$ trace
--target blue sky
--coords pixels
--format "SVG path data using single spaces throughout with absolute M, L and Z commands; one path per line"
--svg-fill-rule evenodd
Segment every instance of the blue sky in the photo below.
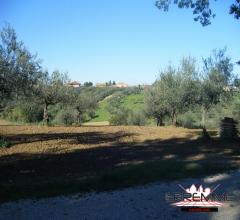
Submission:
M 239 42 L 240 30 L 240 22 L 228 14 L 231 1 L 227 0 L 218 1 L 212 6 L 217 15 L 210 26 L 204 27 L 193 21 L 193 16 L 191 10 L 178 10 L 173 4 L 168 13 L 160 12 L 154 5 L 154 0 L 120 0 L 116 1 L 110 0 L 41 0 L 37 1 L 23 0 L 0 0 L 0 29 L 8 21 L 16 31 L 19 39 L 23 41 L 29 50 L 33 53 L 37 53 L 42 60 L 42 66 L 50 71 L 57 69 L 61 71 L 67 71 L 71 79 L 81 81 L 104 82 L 109 80 L 122 81 L 132 84 L 151 83 L 155 80 L 160 70 L 170 63 L 178 64 L 182 57 L 192 55 L 201 61 L 201 57 L 207 57 L 213 49 L 227 47 L 227 51 L 233 61 L 238 61 L 240 57 L 240 46 Z M 239 74 L 240 68 L 235 65 L 234 71 Z

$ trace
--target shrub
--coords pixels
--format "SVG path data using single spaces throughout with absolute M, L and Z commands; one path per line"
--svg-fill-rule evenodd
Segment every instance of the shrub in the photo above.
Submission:
M 189 111 L 179 116 L 178 122 L 179 126 L 181 126 L 187 128 L 199 128 L 201 124 L 201 122 L 198 114 L 196 113 L 191 112 L 193 111 Z
M 120 107 L 120 108 L 116 110 L 113 113 L 112 111 L 112 115 L 110 119 L 110 124 L 113 125 L 128 125 L 129 116 L 130 112 L 130 110 L 123 107 Z
M 3 138 L 0 138 L 0 148 L 6 148 L 10 146 L 10 142 L 9 142 Z
M 131 112 L 128 119 L 128 124 L 131 125 L 136 125 L 141 126 L 146 125 L 147 119 L 146 121 L 146 117 L 143 111 L 140 111 L 136 112 Z
M 91 119 L 92 119 L 96 117 L 96 113 L 95 110 L 91 109 L 90 111 L 89 109 L 88 115 L 90 118 Z
M 58 111 L 55 117 L 52 122 L 53 124 L 57 124 L 72 125 L 72 124 L 77 122 L 77 114 L 76 110 L 75 110 L 71 108 L 64 108 L 66 109 L 62 109 Z
M 7 115 L 7 119 L 11 120 L 12 121 L 22 121 L 20 122 L 24 121 L 24 114 L 21 108 L 19 107 L 21 106 L 17 106 L 13 108 L 8 111 Z
M 39 107 L 39 105 L 34 103 L 22 103 L 20 104 L 15 106 L 10 109 L 9 108 L 5 114 L 5 116 L 6 118 L 12 121 L 23 122 L 38 122 L 42 120 L 43 114 L 43 108 Z
M 110 119 L 110 124 L 115 125 L 135 125 L 142 126 L 146 124 L 146 118 L 144 113 L 140 111 L 139 112 L 135 112 L 127 108 L 121 107 L 119 107 L 119 109 L 112 112 L 112 115 Z
M 43 109 L 41 105 L 39 106 L 38 104 L 34 103 L 27 103 L 29 104 L 25 104 L 22 108 L 24 112 L 24 117 L 26 122 L 38 122 L 42 120 L 43 116 Z

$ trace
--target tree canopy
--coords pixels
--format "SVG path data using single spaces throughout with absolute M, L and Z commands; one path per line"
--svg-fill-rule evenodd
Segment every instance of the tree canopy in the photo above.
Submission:
M 36 59 L 36 55 L 32 55 L 26 48 L 22 41 L 18 41 L 17 36 L 14 30 L 10 25 L 6 25 L 2 30 L 0 34 L 0 93 L 1 105 L 4 106 L 4 101 L 18 97 L 23 94 L 25 94 L 30 91 L 34 86 L 41 75 L 40 70 L 41 69 L 39 60 Z
M 201 108 L 202 114 L 202 119 L 201 126 L 205 129 L 206 120 L 207 114 L 212 107 L 216 105 L 227 95 L 224 94 L 231 94 L 224 92 L 230 88 L 235 83 L 236 83 L 232 76 L 233 65 L 230 58 L 226 54 L 226 49 L 221 50 L 214 50 L 212 54 L 207 58 L 203 60 L 204 67 L 201 73 L 196 69 L 195 60 L 190 57 L 182 59 L 179 68 L 175 68 L 170 66 L 164 71 L 161 72 L 158 80 L 153 85 L 146 94 L 147 113 L 157 120 L 157 124 L 161 125 L 166 117 L 170 117 L 173 125 L 179 124 L 177 122 L 178 115 L 192 109 L 196 109 L 197 106 Z
M 157 124 L 162 125 L 164 117 L 168 116 L 171 118 L 172 124 L 177 125 L 177 117 L 179 113 L 181 113 L 188 108 L 194 103 L 197 96 L 197 92 L 196 73 L 195 60 L 190 57 L 187 58 L 183 58 L 179 69 L 174 68 L 173 66 L 169 66 L 166 70 L 161 72 L 159 78 L 153 85 L 146 95 L 147 111 L 150 115 L 157 119 Z
M 177 7 L 181 9 L 184 8 L 190 9 L 192 10 L 195 17 L 194 18 L 195 21 L 198 21 L 204 26 L 211 24 L 211 19 L 215 17 L 215 13 L 212 11 L 211 7 L 210 2 L 213 2 L 215 0 L 209 1 L 211 0 L 172 0 L 174 1 L 168 0 L 156 0 L 155 3 L 156 7 L 162 10 L 167 11 L 169 10 L 169 7 L 172 3 L 177 5 Z M 240 17 L 240 0 L 234 0 L 236 1 L 231 3 L 229 13 L 234 15 L 234 18 L 239 19 Z

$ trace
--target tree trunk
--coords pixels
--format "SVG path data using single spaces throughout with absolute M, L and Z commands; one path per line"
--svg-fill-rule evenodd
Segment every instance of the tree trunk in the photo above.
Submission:
M 172 115 L 172 125 L 175 126 L 177 125 L 177 116 L 176 112 L 173 112 Z
M 78 125 L 81 126 L 82 125 L 81 120 L 81 112 L 78 111 L 77 118 Z
M 157 120 L 157 126 L 164 126 L 164 125 L 163 121 L 161 117 L 158 117 Z
M 201 124 L 203 129 L 205 130 L 206 128 L 206 118 L 207 110 L 203 105 L 202 108 L 202 120 Z
M 44 106 L 44 110 L 43 119 L 44 123 L 46 123 L 46 125 L 49 125 L 49 120 L 48 109 L 48 105 L 46 102 Z
M 160 119 L 158 118 L 156 119 L 157 123 L 157 127 L 160 126 Z
M 205 106 L 202 106 L 202 120 L 201 124 L 202 128 L 202 138 L 206 139 L 206 140 L 210 139 L 210 135 L 208 133 L 206 129 L 206 123 L 207 109 Z

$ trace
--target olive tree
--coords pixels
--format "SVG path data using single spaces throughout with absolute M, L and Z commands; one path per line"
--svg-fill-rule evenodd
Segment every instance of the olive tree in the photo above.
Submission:
M 220 102 L 224 95 L 228 95 L 231 94 L 227 91 L 232 82 L 232 75 L 233 65 L 229 57 L 225 55 L 227 49 L 223 49 L 219 50 L 214 50 L 211 55 L 207 58 L 203 60 L 204 65 L 202 78 L 201 81 L 199 101 L 202 109 L 202 126 L 205 130 L 206 125 L 206 121 L 207 113 L 210 109 L 213 106 Z
M 0 34 L 0 91 L 1 107 L 4 107 L 4 102 L 8 100 L 17 99 L 22 95 L 29 95 L 32 91 L 33 87 L 36 85 L 37 81 L 41 75 L 41 69 L 39 60 L 37 60 L 36 55 L 33 55 L 27 50 L 22 41 L 18 41 L 17 36 L 14 30 L 10 25 L 6 25 L 2 30 Z
M 180 67 L 177 69 L 171 66 L 168 67 L 165 71 L 161 72 L 159 78 L 153 85 L 146 94 L 146 106 L 148 114 L 154 117 L 157 121 L 157 125 L 162 125 L 164 117 L 170 117 L 173 125 L 177 125 L 177 116 L 195 103 L 198 95 L 197 78 L 197 73 L 195 65 L 195 60 L 190 57 L 182 59 Z
M 88 92 L 85 90 L 81 90 L 73 88 L 69 91 L 69 98 L 70 104 L 77 112 L 77 122 L 80 126 L 84 120 L 85 117 L 88 116 L 91 118 L 95 113 L 95 111 L 98 105 L 97 98 L 93 95 L 91 91 L 89 92 Z
M 68 78 L 66 74 L 63 74 L 58 71 L 54 71 L 50 76 L 48 72 L 43 72 L 41 79 L 39 79 L 38 84 L 35 89 L 36 96 L 37 96 L 44 107 L 43 115 L 43 119 L 44 123 L 49 124 L 49 120 L 48 109 L 49 105 L 53 105 L 62 102 L 62 103 L 67 101 L 68 99 L 68 88 L 67 86 Z

